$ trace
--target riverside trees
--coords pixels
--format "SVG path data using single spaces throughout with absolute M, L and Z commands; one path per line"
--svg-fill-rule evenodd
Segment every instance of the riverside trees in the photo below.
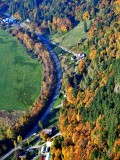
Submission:
M 46 107 L 49 102 L 50 98 L 52 95 L 53 94 L 56 82 L 55 75 L 55 68 L 56 68 L 53 63 L 53 61 L 50 54 L 45 48 L 43 44 L 36 39 L 36 36 L 34 36 L 31 34 L 23 30 L 13 30 L 12 33 L 14 36 L 18 37 L 18 41 L 19 40 L 24 44 L 28 51 L 28 53 L 30 53 L 32 57 L 36 57 L 42 63 L 43 69 L 42 77 L 43 80 L 41 90 L 39 94 L 32 107 L 30 107 L 29 111 L 25 113 L 22 117 L 20 117 L 19 121 L 16 122 L 18 123 L 12 124 L 13 125 L 9 128 L 6 128 L 6 130 L 4 130 L 4 135 L 3 139 L 10 139 L 13 141 L 15 141 L 17 137 L 17 135 L 25 136 L 26 133 L 32 128 L 35 123 L 37 123 L 38 117 L 43 111 Z M 1 156 L 3 152 L 4 153 L 7 148 L 7 146 L 2 145 L 3 144 L 3 140 L 2 143 L 0 149 L 0 154 Z
M 37 98 L 34 104 L 33 103 L 33 108 L 30 109 L 29 113 L 30 114 L 25 116 L 27 116 L 26 121 L 30 122 L 29 121 L 30 117 L 34 117 L 34 116 L 39 114 L 43 108 L 47 103 L 49 98 L 52 95 L 55 85 L 52 84 L 55 84 L 55 76 L 54 78 L 55 72 L 54 65 L 51 57 L 49 52 L 47 51 L 42 43 L 37 41 L 37 39 L 35 39 L 32 37 L 27 33 L 23 31 L 20 31 L 18 30 L 16 35 L 20 41 L 24 44 L 29 51 L 33 52 L 32 54 L 36 56 L 42 63 L 43 67 L 43 76 L 42 89 L 38 99 Z M 19 128 L 19 127 L 18 123 L 16 127 Z M 23 125 L 27 122 L 25 122 L 21 125 Z M 21 35 L 23 36 L 20 36 Z

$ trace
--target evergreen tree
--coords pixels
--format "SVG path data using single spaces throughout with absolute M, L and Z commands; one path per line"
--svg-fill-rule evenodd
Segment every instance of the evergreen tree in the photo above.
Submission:
M 92 21 L 91 19 L 89 26 L 89 30 L 90 29 L 92 25 Z
M 85 20 L 84 23 L 84 32 L 87 32 L 87 24 Z
M 94 8 L 92 15 L 92 19 L 93 18 L 96 16 L 96 12 Z

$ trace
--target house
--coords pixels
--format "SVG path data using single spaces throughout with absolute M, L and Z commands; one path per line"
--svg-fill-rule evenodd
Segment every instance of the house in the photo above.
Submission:
M 10 18 L 5 18 L 1 20 L 1 23 L 6 24 L 13 24 L 14 20 Z
M 52 143 L 53 142 L 49 141 L 45 143 L 47 144 L 46 145 L 47 147 L 51 147 Z
M 86 53 L 79 53 L 78 55 L 77 53 L 77 58 L 80 59 L 84 59 L 86 55 L 84 54 Z
M 53 129 L 51 128 L 47 129 L 44 129 L 41 131 L 47 133 L 45 134 L 52 135 L 53 133 Z

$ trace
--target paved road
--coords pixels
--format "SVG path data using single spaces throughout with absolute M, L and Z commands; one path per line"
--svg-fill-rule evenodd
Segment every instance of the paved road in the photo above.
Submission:
M 17 150 L 19 148 L 15 148 L 10 151 L 0 159 L 0 160 L 4 160 Z

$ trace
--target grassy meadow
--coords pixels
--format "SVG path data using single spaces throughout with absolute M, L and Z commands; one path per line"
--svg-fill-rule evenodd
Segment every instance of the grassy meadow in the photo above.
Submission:
M 50 40 L 59 44 L 67 48 L 67 49 L 71 49 L 78 44 L 81 40 L 82 39 L 83 39 L 87 38 L 88 34 L 87 32 L 84 32 L 84 23 L 83 21 L 81 22 L 74 28 L 63 35 L 61 35 L 58 33 L 51 35 L 49 37 Z M 89 30 L 90 22 L 90 21 L 87 21 L 87 27 Z
M 0 30 L 0 110 L 9 110 L 7 111 L 15 110 L 28 110 L 38 96 L 39 96 L 41 88 L 42 74 L 42 67 L 38 61 L 34 59 L 34 60 L 27 54 L 24 47 L 16 38 L 11 36 L 7 32 Z

